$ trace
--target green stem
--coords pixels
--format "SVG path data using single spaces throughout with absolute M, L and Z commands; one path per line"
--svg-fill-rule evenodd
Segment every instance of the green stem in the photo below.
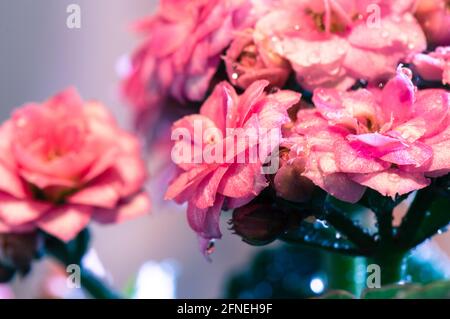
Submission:
M 93 298 L 98 299 L 121 299 L 122 297 L 114 291 L 90 271 L 82 267 L 81 272 L 81 285 Z
M 358 271 L 364 258 L 346 256 L 339 254 L 331 253 L 325 255 L 328 283 L 328 290 L 343 290 L 351 292 L 354 295 L 360 295 L 365 280 L 364 276 L 360 276 L 360 274 L 365 272 Z
M 111 288 L 107 285 L 94 274 L 89 270 L 81 266 L 81 262 L 75 263 L 80 266 L 80 282 L 83 289 L 90 294 L 93 298 L 98 299 L 121 299 L 122 297 Z M 53 254 L 51 255 L 63 265 L 67 266 L 73 263 L 65 261 L 60 255 Z
M 406 257 L 405 253 L 390 253 L 376 256 L 370 261 L 380 267 L 381 283 L 382 286 L 401 282 L 405 279 L 406 271 Z
M 397 237 L 398 241 L 403 247 L 408 248 L 412 243 L 419 228 L 423 222 L 425 218 L 426 213 L 432 203 L 435 196 L 434 192 L 431 186 L 427 188 L 417 191 L 416 195 L 408 210 L 407 214 L 405 215 L 399 228 Z
M 391 210 L 383 210 L 379 212 L 378 212 L 377 216 L 378 226 L 378 232 L 380 236 L 380 239 L 384 246 L 390 246 L 393 240 L 393 228 L 392 224 L 393 218 L 393 211 Z
M 352 220 L 347 217 L 345 213 L 335 208 L 328 204 L 325 204 L 325 213 L 324 218 L 338 231 L 343 234 L 360 249 L 364 251 L 369 251 L 375 247 L 375 242 L 373 238 L 368 234 L 363 231 L 360 227 L 356 226 Z

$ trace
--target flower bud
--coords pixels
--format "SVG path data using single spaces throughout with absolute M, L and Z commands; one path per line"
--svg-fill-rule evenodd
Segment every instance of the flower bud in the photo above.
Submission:
M 302 175 L 305 169 L 306 159 L 299 157 L 292 160 L 288 160 L 280 161 L 285 164 L 279 169 L 274 178 L 274 186 L 277 196 L 293 202 L 307 202 L 311 197 L 315 187 L 312 181 Z
M 233 231 L 238 235 L 246 242 L 253 245 L 265 245 L 272 242 L 283 233 L 300 222 L 303 217 L 298 213 L 288 213 L 267 203 L 251 203 L 234 210 L 232 219 L 230 222 Z

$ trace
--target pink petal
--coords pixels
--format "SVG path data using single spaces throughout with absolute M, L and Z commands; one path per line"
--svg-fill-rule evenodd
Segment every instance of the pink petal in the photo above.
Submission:
M 395 123 L 401 123 L 406 121 L 412 116 L 414 96 L 414 85 L 406 74 L 399 69 L 396 76 L 387 82 L 382 91 L 382 100 L 381 105 L 384 116 L 385 122 L 389 122 L 392 118 Z
M 35 221 L 51 207 L 51 205 L 30 200 L 26 199 L 18 199 L 4 193 L 0 193 L 0 220 L 12 227 L 24 225 L 24 224 Z
M 397 195 L 401 195 L 429 186 L 430 180 L 424 177 L 423 173 L 411 173 L 396 169 L 389 169 L 381 172 L 366 174 L 355 174 L 351 177 L 355 182 L 373 189 L 385 196 L 395 197 Z
M 216 86 L 213 92 L 204 103 L 201 108 L 200 114 L 212 120 L 219 129 L 224 133 L 227 126 L 226 123 L 226 116 L 228 112 L 232 112 L 233 108 L 236 103 L 237 99 L 237 95 L 234 89 L 226 82 L 222 82 Z
M 444 64 L 442 60 L 430 56 L 425 54 L 418 54 L 414 56 L 414 57 L 412 62 L 415 68 L 421 77 L 426 80 L 431 81 L 439 81 L 443 78 Z
M 245 197 L 251 194 L 258 194 L 256 193 L 261 190 L 257 187 L 255 182 L 260 179 L 256 176 L 262 174 L 260 170 L 256 169 L 254 165 L 250 164 L 242 164 L 237 163 L 230 165 L 230 167 L 224 176 L 223 176 L 221 184 L 219 185 L 218 192 L 225 196 L 234 198 L 238 198 Z
M 431 147 L 423 143 L 416 142 L 403 149 L 397 150 L 392 151 L 381 157 L 382 160 L 395 164 L 400 165 L 413 165 L 419 167 L 425 164 L 433 155 L 433 151 Z
M 219 185 L 228 169 L 228 165 L 224 166 L 220 166 L 201 181 L 197 187 L 193 197 L 189 201 L 191 204 L 200 209 L 205 209 L 214 205 L 216 196 L 218 189 Z
M 16 197 L 21 198 L 25 198 L 25 190 L 21 180 L 17 174 L 9 169 L 0 161 L 0 190 L 8 193 Z
M 91 206 L 95 206 L 107 208 L 114 208 L 116 205 L 120 197 L 120 177 L 115 170 L 109 170 L 77 192 L 68 198 L 68 202 L 72 204 L 77 204 Z
M 347 136 L 348 141 L 352 142 L 361 143 L 361 150 L 367 151 L 369 153 L 373 153 L 373 155 L 380 154 L 391 151 L 403 148 L 405 147 L 405 144 L 397 138 L 390 137 L 379 133 L 366 133 L 368 134 L 350 135 Z M 362 147 L 366 146 L 369 148 L 365 149 Z
M 371 173 L 381 171 L 387 168 L 389 165 L 377 159 L 371 157 L 370 154 L 366 154 L 362 151 L 354 148 L 350 146 L 347 142 L 343 141 L 336 141 L 334 145 L 335 149 L 336 164 L 341 172 L 350 173 Z
M 150 212 L 151 205 L 150 200 L 146 193 L 140 193 L 122 203 L 115 209 L 97 209 L 93 212 L 92 216 L 94 220 L 100 223 L 106 224 L 113 223 L 119 223 L 133 219 L 144 215 Z
M 265 89 L 269 84 L 269 82 L 265 80 L 262 80 L 255 82 L 246 89 L 244 93 L 240 96 L 238 104 L 232 115 L 236 119 L 237 127 L 242 127 L 252 114 L 253 114 L 252 109 L 263 95 Z
M 77 205 L 64 205 L 53 209 L 44 215 L 38 222 L 38 227 L 47 233 L 54 236 L 63 241 L 67 242 L 75 238 L 79 232 L 81 232 L 88 224 L 90 220 L 93 208 L 92 207 Z
M 201 166 L 188 171 L 181 174 L 170 184 L 166 192 L 165 197 L 166 200 L 175 200 L 179 203 L 183 202 L 187 200 L 193 196 L 196 190 L 199 183 L 211 172 L 212 168 L 208 168 L 207 166 Z
M 365 188 L 352 181 L 346 174 L 342 173 L 325 174 L 320 170 L 318 162 L 323 155 L 321 152 L 312 152 L 310 155 L 303 175 L 311 180 L 315 184 L 320 187 L 333 196 L 341 200 L 353 203 L 358 202 L 364 194 Z
M 216 201 L 212 207 L 205 209 L 200 209 L 191 204 L 188 205 L 187 216 L 189 224 L 193 230 L 197 232 L 200 236 L 207 239 L 220 238 L 222 237 L 220 230 L 219 225 L 221 209 L 223 205 L 224 201 L 224 196 L 217 196 Z

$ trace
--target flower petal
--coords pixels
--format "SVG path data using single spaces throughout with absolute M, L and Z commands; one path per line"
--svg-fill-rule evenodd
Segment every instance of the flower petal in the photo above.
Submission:
M 44 215 L 38 222 L 38 227 L 47 233 L 54 236 L 63 241 L 67 242 L 75 238 L 88 224 L 90 220 L 93 208 L 88 206 L 74 205 L 64 205 L 53 209 Z
M 396 169 L 389 169 L 382 172 L 366 174 L 355 174 L 351 176 L 352 180 L 360 184 L 371 188 L 386 196 L 394 197 L 397 195 L 402 195 L 425 187 L 430 184 L 430 180 L 424 177 L 423 173 L 411 173 Z

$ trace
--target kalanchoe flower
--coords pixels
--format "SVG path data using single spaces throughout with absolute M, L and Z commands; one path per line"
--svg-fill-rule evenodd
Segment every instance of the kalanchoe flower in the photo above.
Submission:
M 313 100 L 317 110 L 299 110 L 298 119 L 291 138 L 303 137 L 304 144 L 296 143 L 302 148 L 307 161 L 303 175 L 311 179 L 314 183 L 342 201 L 357 202 L 364 193 L 365 187 L 369 187 L 384 195 L 391 196 L 401 195 L 428 186 L 430 182 L 429 178 L 444 175 L 450 172 L 450 118 L 449 114 L 450 102 L 449 93 L 444 90 L 434 89 L 417 91 L 410 80 L 411 70 L 399 68 L 396 76 L 387 83 L 381 92 L 377 93 L 363 89 L 344 93 L 333 89 L 315 89 Z
M 407 57 L 410 53 L 423 51 L 426 47 L 425 37 L 418 23 L 412 14 L 412 1 L 397 0 L 393 1 L 327 0 L 321 1 L 309 0 L 297 1 L 283 0 L 269 13 L 257 21 L 255 29 L 257 39 L 266 38 L 271 45 L 273 51 L 290 61 L 293 68 L 296 72 L 298 82 L 305 88 L 311 90 L 318 87 L 330 87 L 344 89 L 351 87 L 358 78 L 374 82 L 394 75 L 398 62 Z
M 272 86 L 281 87 L 286 83 L 291 70 L 289 62 L 271 50 L 271 48 L 264 42 L 255 41 L 253 37 L 253 30 L 249 29 L 239 33 L 227 51 L 224 58 L 226 65 L 226 70 L 229 78 L 232 84 L 244 89 L 257 80 L 268 80 Z
M 148 37 L 132 56 L 131 61 L 131 68 L 123 84 L 123 92 L 125 96 L 135 108 L 138 115 L 150 107 L 154 107 L 163 102 L 165 97 L 169 96 L 181 102 L 188 101 L 201 101 L 205 96 L 207 90 L 220 62 L 220 57 L 224 49 L 229 45 L 232 40 L 234 32 L 251 25 L 253 18 L 251 13 L 252 5 L 250 1 L 236 0 L 161 0 L 159 9 L 156 14 L 138 23 L 136 29 Z
M 418 0 L 415 14 L 425 33 L 428 41 L 431 45 L 450 46 L 450 0 Z
M 220 238 L 219 219 L 221 210 L 224 205 L 230 209 L 242 206 L 250 201 L 267 186 L 266 178 L 262 171 L 262 166 L 274 148 L 278 147 L 277 140 L 270 140 L 269 134 L 281 135 L 281 126 L 289 120 L 287 109 L 299 101 L 300 94 L 290 91 L 280 91 L 270 94 L 263 92 L 269 83 L 265 81 L 256 81 L 239 97 L 233 87 L 225 82 L 218 84 L 213 92 L 203 105 L 199 114 L 184 117 L 173 125 L 172 135 L 185 132 L 189 133 L 190 139 L 183 138 L 176 142 L 172 154 L 177 153 L 181 150 L 192 149 L 192 156 L 176 160 L 181 172 L 169 187 L 165 199 L 174 199 L 179 203 L 188 202 L 187 216 L 190 225 L 202 239 L 201 243 L 203 248 L 210 239 Z M 215 148 L 216 154 L 223 153 L 221 157 L 209 161 L 203 156 Z M 196 136 L 200 128 L 200 141 Z M 200 154 L 203 158 L 196 157 L 195 153 Z
M 411 61 L 415 69 L 424 80 L 433 81 L 442 81 L 443 84 L 450 84 L 450 46 L 446 47 L 438 47 L 435 51 L 428 54 L 422 54 L 422 53 L 414 55 Z
M 83 102 L 74 89 L 69 89 L 41 104 L 30 103 L 16 110 L 11 119 L 5 122 L 0 128 L 0 233 L 16 233 L 32 231 L 38 228 L 64 241 L 69 241 L 85 228 L 91 219 L 104 223 L 117 222 L 146 213 L 149 208 L 149 200 L 141 190 L 146 176 L 144 164 L 140 158 L 140 147 L 136 138 L 120 129 L 104 106 L 96 102 Z

